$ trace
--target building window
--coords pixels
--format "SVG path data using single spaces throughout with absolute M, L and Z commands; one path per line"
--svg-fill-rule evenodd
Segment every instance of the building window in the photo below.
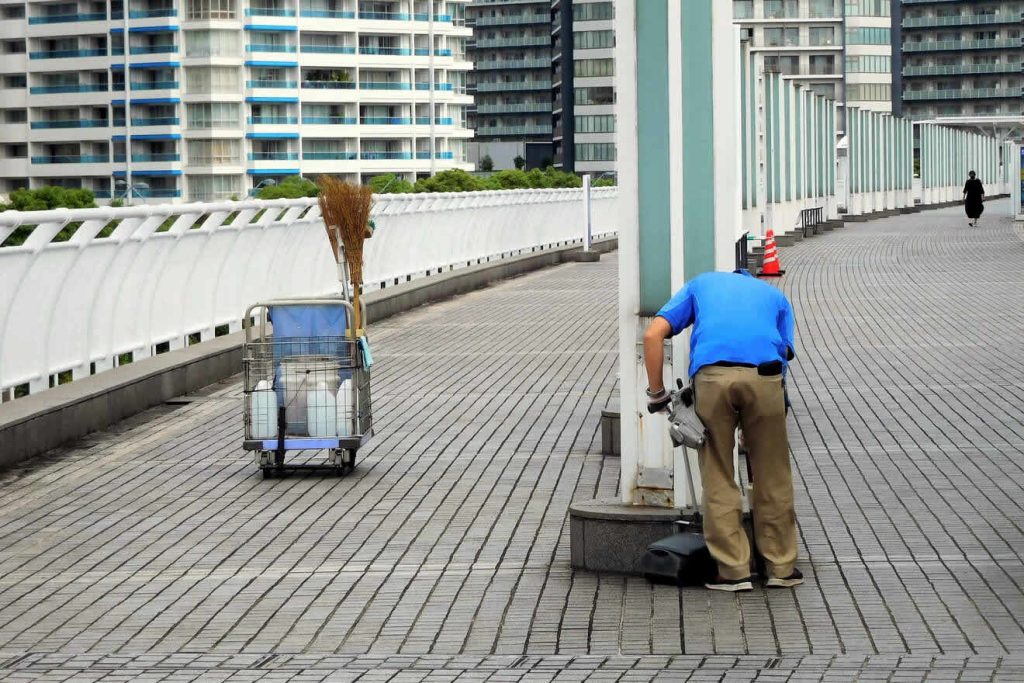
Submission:
M 243 184 L 243 178 L 239 175 L 187 175 L 189 198 L 194 201 L 224 200 L 238 197 L 244 193 Z
M 891 86 L 887 84 L 850 84 L 847 88 L 847 101 L 863 101 L 874 102 L 889 101 L 891 98 Z
M 852 55 L 846 57 L 846 71 L 849 73 L 891 73 L 892 69 L 891 61 L 891 57 L 884 55 Z
M 201 57 L 220 56 L 237 57 L 241 52 L 239 31 L 217 30 L 186 31 L 185 36 L 186 56 L 191 57 Z
M 848 29 L 846 33 L 847 40 L 845 41 L 850 45 L 891 45 L 891 30 L 887 28 L 858 27 Z
M 27 109 L 9 109 L 4 111 L 3 123 L 23 123 L 27 121 Z
M 580 115 L 575 117 L 575 133 L 615 133 L 615 115 Z
M 614 143 L 577 143 L 575 146 L 575 157 L 576 161 L 616 161 L 616 149 Z
M 812 18 L 837 18 L 841 17 L 841 10 L 839 4 L 839 0 L 810 0 L 809 15 Z
M 836 44 L 835 35 L 835 27 L 810 27 L 808 35 L 809 41 L 809 45 L 814 46 L 832 46 Z
M 572 11 L 574 21 L 608 20 L 614 19 L 614 6 L 612 2 L 596 2 L 592 3 L 573 4 Z
M 891 16 L 891 11 L 890 0 L 845 0 L 846 16 L 863 16 L 886 17 Z
M 733 6 L 733 13 L 734 19 L 750 19 L 754 17 L 754 13 L 753 0 L 735 0 Z
M 834 100 L 836 96 L 836 85 L 831 83 L 818 83 L 810 85 L 810 90 L 816 94 L 830 99 Z
M 765 18 L 799 18 L 799 4 L 798 0 L 765 0 L 764 5 L 764 12 Z
M 224 128 L 237 129 L 241 127 L 240 103 L 196 103 L 187 105 L 188 124 L 189 128 Z
M 614 76 L 614 60 L 610 58 L 605 59 L 590 59 L 574 60 L 574 75 L 577 77 L 591 77 Z
M 835 57 L 831 55 L 814 55 L 809 58 L 810 73 L 813 75 L 831 75 L 836 74 L 836 70 Z
M 235 3 L 234 0 L 188 0 L 187 7 L 187 17 L 190 19 L 232 19 L 236 17 Z
M 764 29 L 764 42 L 765 46 L 777 47 L 780 46 L 797 46 L 800 44 L 799 35 L 799 28 L 789 28 L 773 27 Z
M 188 94 L 235 93 L 240 92 L 241 82 L 239 71 L 236 67 L 187 67 L 186 72 L 186 85 Z
M 615 100 L 614 87 L 583 87 L 574 89 L 574 103 L 577 105 L 603 105 L 614 104 Z
M 601 31 L 585 31 L 573 32 L 574 48 L 579 49 L 610 48 L 614 47 L 615 43 L 613 30 L 603 30 Z
M 237 139 L 214 139 L 210 140 L 188 140 L 188 161 L 190 165 L 201 166 L 219 166 L 224 165 L 237 166 L 242 164 L 241 140 Z

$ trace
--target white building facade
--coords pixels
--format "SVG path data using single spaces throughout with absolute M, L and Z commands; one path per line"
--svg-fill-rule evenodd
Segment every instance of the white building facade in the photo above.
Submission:
M 129 0 L 127 20 L 120 1 L 0 2 L 0 194 L 21 187 L 59 186 L 91 188 L 100 199 L 124 196 L 130 187 L 133 201 L 215 200 L 241 196 L 285 176 L 330 174 L 361 183 L 381 173 L 396 173 L 410 180 L 452 167 L 471 168 L 466 161 L 466 110 L 473 100 L 466 92 L 465 44 L 472 32 L 465 25 L 465 0 Z M 128 36 L 127 77 L 124 44 Z

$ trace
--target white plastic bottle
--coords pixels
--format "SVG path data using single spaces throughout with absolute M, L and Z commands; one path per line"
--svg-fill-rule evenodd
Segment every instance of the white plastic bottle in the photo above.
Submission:
M 337 436 L 348 436 L 352 434 L 354 412 L 352 386 L 352 381 L 349 377 L 341 381 L 336 397 L 336 410 Z
M 278 433 L 277 415 L 278 409 L 277 395 L 268 380 L 261 380 L 257 384 L 250 398 L 250 420 L 251 438 L 256 439 L 267 439 L 276 438 Z
M 307 430 L 309 437 L 333 437 L 337 435 L 336 401 L 334 393 L 329 390 L 325 382 L 321 381 L 306 392 Z

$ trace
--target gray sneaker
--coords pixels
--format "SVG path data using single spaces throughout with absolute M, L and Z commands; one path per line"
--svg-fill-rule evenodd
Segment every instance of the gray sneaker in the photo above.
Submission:
M 772 588 L 794 587 L 803 583 L 804 580 L 802 572 L 798 569 L 794 569 L 793 573 L 788 576 L 783 578 L 771 577 L 766 581 L 766 586 Z
M 705 584 L 706 589 L 728 592 L 736 592 L 751 591 L 753 588 L 751 577 L 747 577 L 739 580 L 733 580 L 725 579 L 720 576 L 716 576 L 716 578 Z

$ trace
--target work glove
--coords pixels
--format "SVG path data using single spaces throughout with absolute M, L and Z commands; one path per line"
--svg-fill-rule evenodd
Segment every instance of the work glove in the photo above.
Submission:
M 648 412 L 653 414 L 666 409 L 672 403 L 671 395 L 664 388 L 657 392 L 653 392 L 649 389 L 646 391 L 648 403 Z

